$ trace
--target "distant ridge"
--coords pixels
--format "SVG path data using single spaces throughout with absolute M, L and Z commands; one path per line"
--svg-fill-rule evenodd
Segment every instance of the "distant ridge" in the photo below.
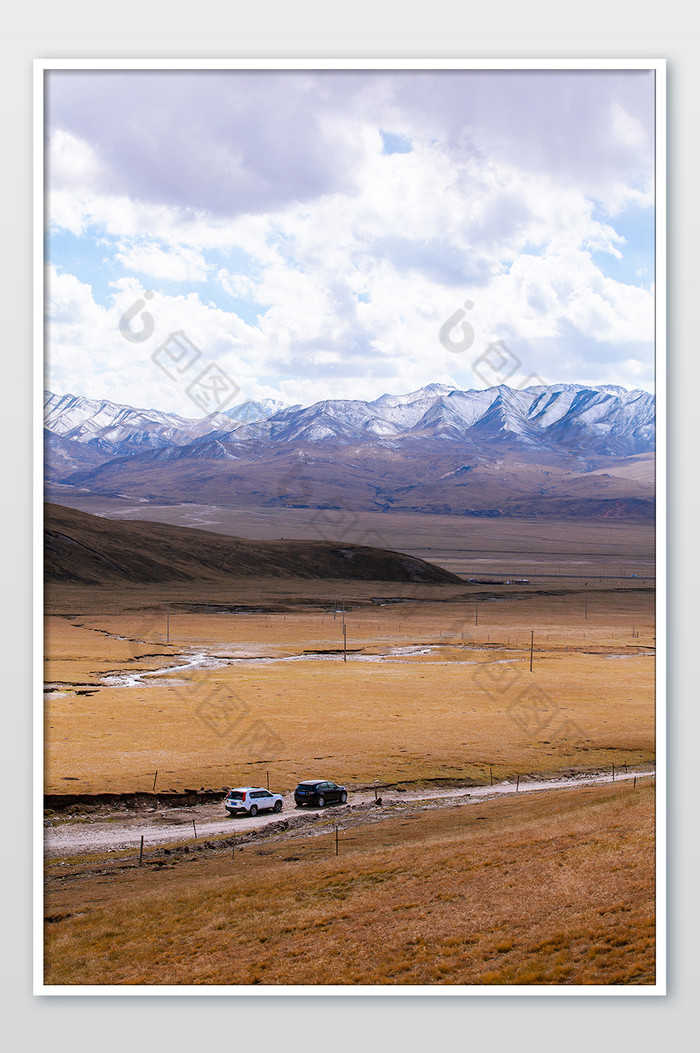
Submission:
M 389 581 L 434 584 L 463 584 L 462 579 L 421 559 L 383 549 L 326 541 L 260 541 L 241 539 L 204 531 L 150 522 L 124 522 L 111 520 L 54 504 L 45 505 L 45 579 L 47 583 L 115 584 L 175 583 L 193 581 L 220 583 L 228 579 L 255 577 Z

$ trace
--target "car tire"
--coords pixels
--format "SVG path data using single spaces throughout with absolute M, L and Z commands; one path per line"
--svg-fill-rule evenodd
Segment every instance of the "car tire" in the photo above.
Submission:
M 281 801 L 276 801 L 273 809 L 275 813 L 278 813 L 282 811 L 283 806 L 283 802 Z
M 340 802 L 341 804 L 345 804 L 347 800 L 347 794 L 346 792 L 342 792 L 340 796 Z
M 257 815 L 258 811 L 258 806 L 254 804 L 250 807 L 249 811 L 249 815 L 250 817 L 254 817 Z
M 319 796 L 317 800 L 317 805 L 320 809 L 321 808 L 323 807 L 325 803 L 325 799 L 323 796 Z

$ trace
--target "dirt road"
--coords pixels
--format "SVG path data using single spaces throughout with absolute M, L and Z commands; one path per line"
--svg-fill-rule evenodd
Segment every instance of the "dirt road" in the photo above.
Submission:
M 74 815 L 46 820 L 44 843 L 46 857 L 62 857 L 115 852 L 138 846 L 143 835 L 146 849 L 160 845 L 193 842 L 196 833 L 197 839 L 247 833 L 287 820 L 286 828 L 306 829 L 310 832 L 321 815 L 344 825 L 356 818 L 366 822 L 369 814 L 373 820 L 384 818 L 401 806 L 432 808 L 467 800 L 471 804 L 506 795 L 525 797 L 529 794 L 608 783 L 614 781 L 611 772 L 590 775 L 547 780 L 507 781 L 489 786 L 473 786 L 409 791 L 381 790 L 381 805 L 374 805 L 374 792 L 353 792 L 347 805 L 321 809 L 295 808 L 292 794 L 285 795 L 282 814 L 261 814 L 253 818 L 227 816 L 222 803 L 206 804 L 186 808 L 158 809 L 95 815 Z M 615 781 L 654 777 L 654 770 L 615 773 Z

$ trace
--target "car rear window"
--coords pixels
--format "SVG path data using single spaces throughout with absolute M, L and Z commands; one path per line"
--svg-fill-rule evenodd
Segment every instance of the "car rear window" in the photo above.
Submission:
M 238 800 L 243 800 L 245 795 L 239 791 L 230 791 L 229 796 L 228 794 L 229 799 Z

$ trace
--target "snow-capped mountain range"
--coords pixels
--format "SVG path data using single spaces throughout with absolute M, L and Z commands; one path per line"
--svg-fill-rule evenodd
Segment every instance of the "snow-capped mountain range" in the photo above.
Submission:
M 495 441 L 507 441 L 531 449 L 542 448 L 574 450 L 577 446 L 600 455 L 629 455 L 654 450 L 655 397 L 643 391 L 610 386 L 598 387 L 564 384 L 518 390 L 503 386 L 482 390 L 463 391 L 438 383 L 404 395 L 386 394 L 371 402 L 356 400 L 325 400 L 307 407 L 287 406 L 277 401 L 245 402 L 226 411 L 195 420 L 155 410 L 146 410 L 70 395 L 45 394 L 45 428 L 53 436 L 86 446 L 103 460 L 141 454 L 151 450 L 171 450 L 173 456 L 224 456 L 228 447 L 233 457 L 240 446 L 249 443 L 334 443 L 389 442 L 410 438 L 433 438 L 476 446 Z
M 46 479 L 57 500 L 68 499 L 70 490 L 150 501 L 219 503 L 231 506 L 339 508 L 358 510 L 438 511 L 448 514 L 509 515 L 653 515 L 655 397 L 641 390 L 564 384 L 518 390 L 504 386 L 466 392 L 440 383 L 403 395 L 385 394 L 375 400 L 324 400 L 309 406 L 287 406 L 272 400 L 243 404 L 198 420 L 71 395 L 46 395 Z
M 280 410 L 267 419 L 229 432 L 229 444 L 252 441 L 316 442 L 337 441 L 352 443 L 364 441 L 399 440 L 410 437 L 429 437 L 475 445 L 491 440 L 510 440 L 531 448 L 565 444 L 569 450 L 578 438 L 583 447 L 594 446 L 599 454 L 629 455 L 654 449 L 654 397 L 642 391 L 629 392 L 621 388 L 587 388 L 574 384 L 516 390 L 503 386 L 480 391 L 462 391 L 434 383 L 416 392 L 401 396 L 385 395 L 370 403 L 356 400 L 327 400 L 308 407 Z
M 150 449 L 184 445 L 200 436 L 236 428 L 245 420 L 250 420 L 251 416 L 235 417 L 235 408 L 225 413 L 217 413 L 195 420 L 156 410 L 138 409 L 104 400 L 96 400 L 70 394 L 61 396 L 44 392 L 44 423 L 47 431 L 66 440 L 87 444 L 107 457 L 128 455 Z M 253 419 L 264 419 L 264 410 L 261 416 L 253 415 Z M 245 403 L 238 409 L 256 405 Z M 279 403 L 274 408 L 282 408 L 283 404 Z

